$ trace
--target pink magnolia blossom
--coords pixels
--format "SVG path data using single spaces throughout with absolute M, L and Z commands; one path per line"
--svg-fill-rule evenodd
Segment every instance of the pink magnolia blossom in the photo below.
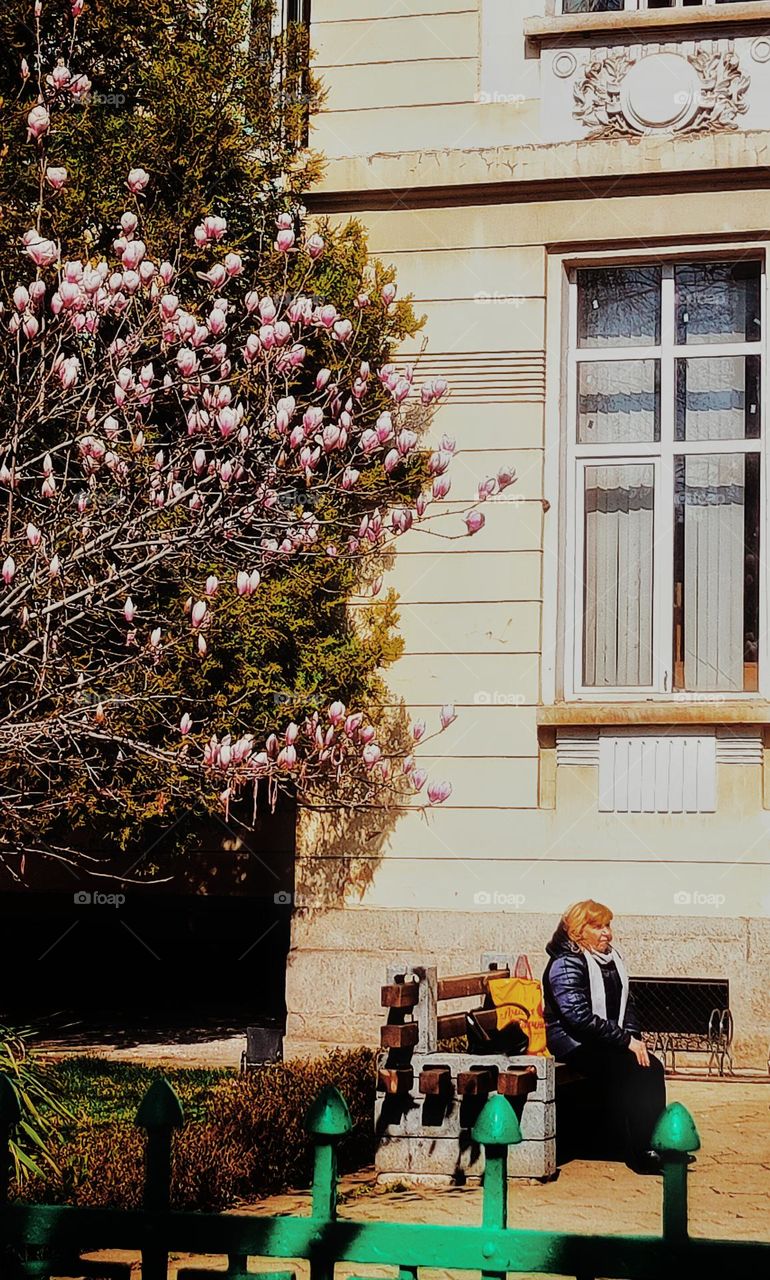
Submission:
M 33 232 L 29 240 L 25 234 L 26 252 L 38 268 L 44 268 L 50 266 L 57 261 L 59 254 L 57 246 L 52 241 L 39 236 L 38 232 Z
M 412 728 L 412 736 L 415 743 L 420 742 L 426 731 L 426 722 L 421 720 L 413 723 Z
M 454 705 L 450 704 L 446 704 L 441 708 L 440 715 L 441 730 L 445 729 L 457 719 L 457 715 Z
M 430 804 L 434 805 L 443 803 L 451 795 L 452 789 L 451 784 L 447 781 L 435 781 L 428 784 L 428 792 L 427 792 Z
M 127 185 L 132 194 L 139 194 L 145 190 L 150 180 L 150 175 L 145 169 L 138 167 L 130 169 L 127 179 Z
M 306 239 L 305 247 L 311 259 L 317 259 L 323 254 L 325 246 L 324 240 L 319 234 L 315 233 Z
M 128 596 L 125 601 L 123 608 L 123 615 L 127 623 L 131 623 L 133 621 L 136 612 L 134 604 L 130 596 Z
M 419 792 L 424 785 L 427 779 L 427 771 L 420 768 L 416 768 L 411 772 L 410 779 L 415 792 Z
M 193 723 L 192 719 L 188 712 L 184 712 L 180 720 L 179 727 L 180 733 L 184 736 L 188 735 L 192 729 Z
M 353 332 L 353 328 L 351 322 L 346 319 L 342 319 L 335 322 L 333 326 L 334 335 L 339 341 L 344 343 L 350 340 Z
M 471 511 L 465 517 L 465 521 L 469 534 L 472 535 L 479 531 L 485 525 L 485 518 L 483 513 L 479 511 Z
M 2 569 L 2 578 L 7 587 L 9 585 L 13 582 L 16 570 L 16 565 L 13 557 L 9 555 L 4 562 Z
M 33 140 L 37 141 L 41 140 L 50 127 L 50 117 L 47 108 L 42 104 L 38 104 L 29 111 L 27 118 L 28 140 Z
M 46 179 L 51 188 L 58 191 L 62 189 L 68 180 L 68 172 L 65 166 L 47 166 L 45 173 Z
M 281 253 L 285 253 L 292 249 L 295 242 L 295 234 L 293 230 L 289 229 L 283 229 L 278 232 L 274 245 L 275 249 Z
M 202 600 L 198 600 L 194 604 L 191 611 L 191 623 L 193 627 L 197 627 L 201 626 L 207 616 L 208 608 L 206 602 Z

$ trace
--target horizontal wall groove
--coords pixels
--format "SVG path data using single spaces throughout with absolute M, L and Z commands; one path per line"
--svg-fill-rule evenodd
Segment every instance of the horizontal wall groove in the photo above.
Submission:
M 312 43 L 312 31 L 316 28 L 333 25 L 337 26 L 379 22 L 391 20 L 417 20 L 421 21 L 433 18 L 446 16 L 450 17 L 462 14 L 477 14 L 477 7 L 462 9 L 441 10 L 421 13 L 387 13 L 373 17 L 312 19 L 311 24 L 311 45 Z
M 400 66 L 425 64 L 431 66 L 437 63 L 476 63 L 477 59 L 474 55 L 454 55 L 416 58 L 390 59 L 379 59 L 370 61 L 333 63 L 334 64 L 313 63 L 313 70 L 319 72 L 335 72 L 341 70 L 377 66 L 400 67 Z
M 618 866 L 618 859 L 574 856 L 568 857 L 541 857 L 534 855 L 528 857 L 484 855 L 480 857 L 444 854 L 402 854 L 388 853 L 386 861 L 411 863 L 418 862 L 457 863 L 462 864 L 519 863 L 534 866 L 546 863 L 587 866 L 594 865 L 605 865 Z M 647 858 L 623 858 L 622 865 L 654 865 L 658 867 L 686 867 L 696 866 L 717 867 L 721 866 L 735 867 L 734 861 L 702 859 L 665 859 L 650 854 Z M 370 861 L 378 865 L 382 860 L 379 856 L 362 853 L 358 855 L 326 855 L 322 854 L 302 855 L 298 853 L 296 857 L 297 863 L 324 862 L 359 862 Z M 770 867 L 770 860 L 747 861 L 742 859 L 740 866 Z M 365 907 L 359 909 L 380 910 L 393 910 L 393 908 L 381 908 Z M 431 908 L 414 908 L 422 912 Z M 543 812 L 531 807 L 530 812 Z M 716 917 L 722 923 L 725 917 Z M 459 912 L 468 908 L 457 908 Z M 459 810 L 464 806 L 454 806 Z M 406 812 L 415 811 L 406 808 Z

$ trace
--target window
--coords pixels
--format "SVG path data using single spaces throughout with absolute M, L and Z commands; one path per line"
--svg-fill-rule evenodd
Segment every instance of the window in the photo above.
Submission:
M 567 411 L 569 523 L 576 539 L 570 624 L 573 692 L 740 693 L 758 689 L 760 516 L 761 512 L 761 319 L 764 272 L 760 258 L 578 268 L 571 274 Z
M 630 10 L 634 11 L 647 9 L 654 10 L 673 8 L 693 7 L 706 5 L 742 2 L 744 0 L 561 0 L 561 13 L 566 14 L 573 14 Z
M 310 0 L 280 0 L 277 8 L 281 28 L 284 29 L 289 23 L 302 23 L 308 27 L 310 23 Z

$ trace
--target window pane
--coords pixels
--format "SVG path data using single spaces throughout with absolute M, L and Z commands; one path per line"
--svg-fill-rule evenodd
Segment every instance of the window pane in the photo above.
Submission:
M 624 0 L 563 0 L 562 12 L 566 14 L 577 13 L 615 11 L 624 9 Z
M 639 361 L 604 361 L 578 364 L 577 435 L 578 443 L 605 442 L 650 442 L 660 439 L 659 421 L 660 415 L 659 362 L 655 360 Z
M 650 686 L 652 678 L 653 513 L 654 471 L 652 464 L 624 464 L 585 467 L 583 681 L 585 686 Z
M 656 267 L 630 267 L 603 269 L 582 269 L 577 272 L 578 304 L 578 343 L 581 347 L 628 346 L 655 346 L 660 341 L 660 269 Z
M 676 440 L 720 440 L 758 438 L 760 434 L 760 362 L 757 356 L 677 359 L 676 398 Z
M 727 263 L 696 263 L 675 267 L 677 343 L 681 344 L 759 341 L 761 337 L 760 320 L 760 264 L 756 262 Z
M 692 691 L 737 691 L 757 689 L 759 572 L 759 454 L 714 454 L 676 459 L 674 576 L 675 582 L 674 685 Z

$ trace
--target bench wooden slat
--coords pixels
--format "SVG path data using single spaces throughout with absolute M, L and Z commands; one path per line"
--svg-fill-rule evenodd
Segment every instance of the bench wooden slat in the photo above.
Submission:
M 498 1075 L 497 1092 L 509 1098 L 524 1096 L 537 1088 L 537 1071 L 535 1067 L 522 1068 L 500 1071 Z
M 380 1042 L 382 1048 L 393 1049 L 400 1049 L 413 1048 L 417 1045 L 419 1037 L 419 1029 L 417 1023 L 390 1023 L 382 1025 L 380 1029 Z
M 381 1006 L 388 1008 L 414 1008 L 418 1002 L 419 986 L 417 982 L 386 984 L 381 989 Z
M 377 1089 L 390 1095 L 402 1095 L 411 1092 L 414 1084 L 414 1072 L 410 1066 L 391 1068 L 382 1068 L 378 1071 L 377 1080 Z
M 441 1066 L 426 1068 L 421 1071 L 419 1078 L 419 1092 L 425 1096 L 437 1096 L 448 1095 L 452 1089 L 451 1070 L 450 1066 Z
M 438 980 L 437 987 L 437 996 L 438 1000 L 463 998 L 473 996 L 485 995 L 489 989 L 487 985 L 489 977 L 509 977 L 509 969 L 501 969 L 470 974 L 453 976 Z
M 496 1085 L 497 1069 L 493 1067 L 477 1067 L 465 1072 L 459 1072 L 457 1078 L 457 1091 L 460 1096 L 482 1096 L 494 1091 Z
M 437 1019 L 437 1032 L 439 1040 L 452 1038 L 465 1035 L 467 1031 L 467 1026 L 464 1013 L 440 1015 Z M 497 1009 L 474 1011 L 474 1016 L 483 1029 L 491 1033 L 497 1030 Z

